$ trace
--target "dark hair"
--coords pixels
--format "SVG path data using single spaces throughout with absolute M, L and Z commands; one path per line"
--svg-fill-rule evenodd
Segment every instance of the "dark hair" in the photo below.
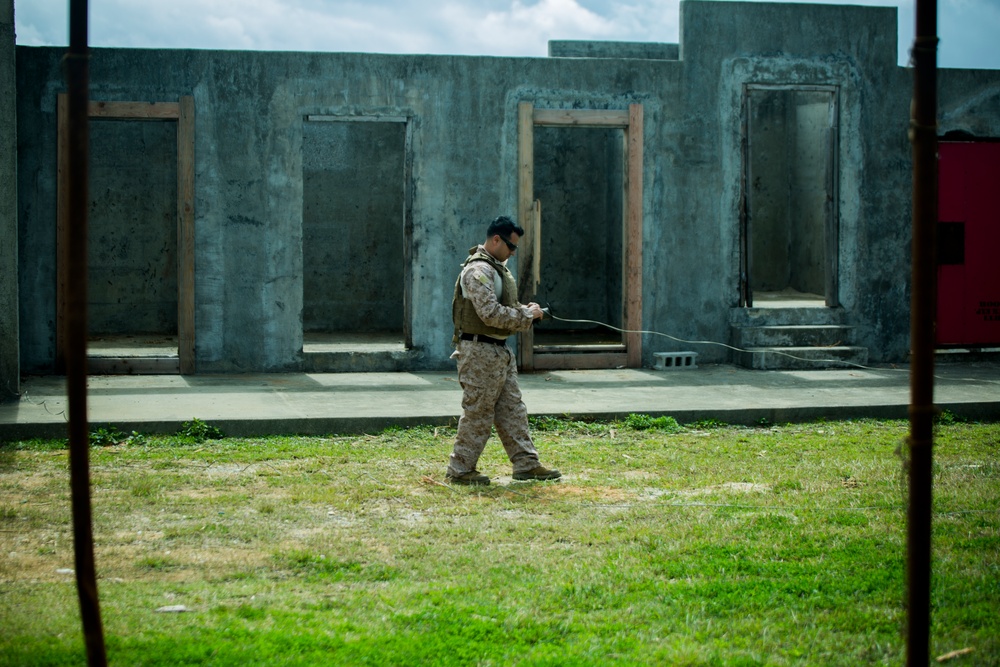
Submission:
M 486 239 L 492 238 L 495 235 L 499 234 L 502 238 L 509 239 L 512 233 L 516 233 L 519 237 L 524 235 L 525 230 L 516 224 L 507 216 L 499 216 L 490 223 L 487 229 Z

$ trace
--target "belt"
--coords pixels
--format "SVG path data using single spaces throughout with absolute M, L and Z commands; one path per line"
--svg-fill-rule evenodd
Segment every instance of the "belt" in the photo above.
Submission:
M 463 333 L 459 336 L 461 340 L 490 343 L 500 346 L 506 346 L 506 341 L 502 339 L 498 339 L 482 334 L 473 334 Z

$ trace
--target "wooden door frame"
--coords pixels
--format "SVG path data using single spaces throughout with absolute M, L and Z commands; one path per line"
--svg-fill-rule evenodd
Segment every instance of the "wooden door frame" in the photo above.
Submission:
M 195 333 L 194 320 L 195 304 L 194 219 L 194 100 L 192 96 L 181 96 L 177 102 L 118 102 L 90 101 L 88 112 L 89 118 L 128 120 L 177 121 L 177 157 L 178 331 L 178 359 L 108 360 L 113 368 L 127 368 L 134 372 L 195 374 Z M 56 354 L 57 368 L 61 370 L 65 367 L 65 337 L 62 321 L 66 297 L 67 269 L 65 258 L 67 250 L 66 235 L 69 223 L 68 196 L 68 96 L 64 93 L 58 96 L 57 107 L 58 138 L 57 197 L 57 317 Z
M 534 109 L 533 102 L 519 102 L 518 113 L 518 214 L 526 234 L 520 245 L 522 249 L 518 264 L 521 302 L 530 300 L 537 286 L 540 254 L 540 204 L 534 200 L 534 126 L 622 129 L 625 134 L 623 180 L 623 211 L 624 241 L 622 245 L 624 281 L 624 302 L 623 325 L 626 351 L 622 353 L 558 353 L 534 355 L 532 330 L 521 333 L 518 348 L 518 358 L 521 369 L 528 372 L 539 369 L 642 367 L 642 335 L 638 332 L 642 327 L 643 135 L 643 108 L 641 104 L 630 104 L 627 110 Z

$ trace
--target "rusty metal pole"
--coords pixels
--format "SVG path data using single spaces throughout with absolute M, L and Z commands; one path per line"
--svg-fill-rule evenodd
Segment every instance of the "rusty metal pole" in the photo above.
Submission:
M 910 136 L 913 160 L 912 267 L 911 318 L 910 431 L 909 441 L 910 463 L 908 520 L 907 621 L 907 665 L 926 667 L 929 661 L 930 623 L 933 422 L 935 411 L 933 402 L 936 289 L 936 232 L 938 211 L 937 152 L 937 0 L 916 0 L 916 32 L 912 55 L 914 70 L 914 89 L 911 111 Z
M 70 0 L 70 47 L 63 63 L 68 92 L 68 182 L 67 200 L 69 211 L 64 261 L 67 268 L 65 311 L 61 318 L 65 326 L 67 395 L 69 408 L 70 483 L 71 487 L 76 579 L 88 664 L 103 667 L 107 664 L 97 587 L 93 543 L 89 466 L 89 441 L 87 407 L 86 342 L 87 334 L 87 213 L 89 205 L 89 83 L 88 0 Z

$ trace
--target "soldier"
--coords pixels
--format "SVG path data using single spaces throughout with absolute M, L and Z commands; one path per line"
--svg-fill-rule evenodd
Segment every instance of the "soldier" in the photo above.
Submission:
M 541 466 L 528 429 L 527 413 L 518 384 L 515 356 L 506 345 L 506 338 L 518 331 L 525 330 L 544 315 L 541 307 L 533 302 L 526 305 L 518 303 L 515 281 L 505 262 L 517 250 L 517 242 L 525 231 L 508 217 L 500 216 L 488 225 L 485 243 L 471 249 L 456 283 L 452 304 L 456 351 L 451 356 L 457 360 L 459 381 L 463 389 L 462 413 L 446 477 L 457 484 L 488 485 L 490 478 L 475 469 L 494 426 L 513 467 L 513 479 L 518 480 L 553 480 L 561 477 L 561 472 Z

